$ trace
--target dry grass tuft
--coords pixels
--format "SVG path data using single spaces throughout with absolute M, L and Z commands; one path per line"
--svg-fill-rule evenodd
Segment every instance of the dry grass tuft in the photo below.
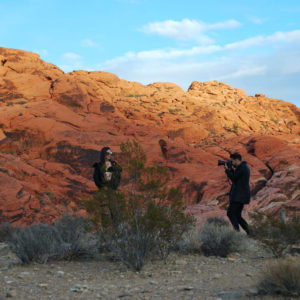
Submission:
M 300 296 L 300 258 L 291 258 L 287 259 L 282 259 L 278 260 L 274 263 L 267 266 L 264 271 L 258 288 L 261 294 L 266 294 L 288 296 Z

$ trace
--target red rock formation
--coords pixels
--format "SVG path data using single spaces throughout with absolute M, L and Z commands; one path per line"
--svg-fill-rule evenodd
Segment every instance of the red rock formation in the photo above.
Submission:
M 108 145 L 118 154 L 121 142 L 134 138 L 141 143 L 151 162 L 156 162 L 169 167 L 172 177 L 170 185 L 180 185 L 186 202 L 202 223 L 207 216 L 224 215 L 230 186 L 222 167 L 217 167 L 217 159 L 226 159 L 231 151 L 240 151 L 251 167 L 251 180 L 253 200 L 248 210 L 262 210 L 277 214 L 281 206 L 286 206 L 287 214 L 300 213 L 299 174 L 299 151 L 300 111 L 295 105 L 258 94 L 253 97 L 222 82 L 193 82 L 187 92 L 172 83 L 155 83 L 145 86 L 139 83 L 122 80 L 110 73 L 79 71 L 66 74 L 54 65 L 42 61 L 37 54 L 12 49 L 0 48 L 0 218 L 19 224 L 27 224 L 40 221 L 50 222 L 67 211 L 80 210 L 79 200 L 92 194 L 96 189 L 92 179 L 92 165 L 98 158 L 101 147 Z

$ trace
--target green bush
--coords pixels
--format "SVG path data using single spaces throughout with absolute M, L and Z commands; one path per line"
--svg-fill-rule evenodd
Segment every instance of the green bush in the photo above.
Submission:
M 281 295 L 283 296 L 300 297 L 300 259 L 298 258 L 296 259 L 291 259 L 279 260 L 272 264 L 268 264 L 268 265 L 263 272 L 260 281 L 258 285 L 258 289 L 261 294 Z
M 277 257 L 282 256 L 283 252 L 289 245 L 293 245 L 300 242 L 300 218 L 298 217 L 292 218 L 284 222 L 280 220 L 273 216 L 267 215 L 261 212 L 257 212 L 252 214 L 252 222 L 251 229 L 253 233 L 253 237 L 263 243 L 265 247 L 272 251 L 273 254 Z
M 114 257 L 120 260 L 129 267 L 140 270 L 149 258 L 157 255 L 161 258 L 166 258 L 170 251 L 182 234 L 192 226 L 194 219 L 189 215 L 185 215 L 185 207 L 181 200 L 181 194 L 178 189 L 166 187 L 169 180 L 169 173 L 167 168 L 158 165 L 150 166 L 146 166 L 146 156 L 140 145 L 135 141 L 128 141 L 120 145 L 121 151 L 120 160 L 126 177 L 122 179 L 131 187 L 126 191 L 115 191 L 105 188 L 98 191 L 93 198 L 85 202 L 87 210 L 91 215 L 92 219 L 98 227 L 105 247 L 112 253 Z

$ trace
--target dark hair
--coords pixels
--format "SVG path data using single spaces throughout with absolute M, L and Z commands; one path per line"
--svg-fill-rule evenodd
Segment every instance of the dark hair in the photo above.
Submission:
M 237 159 L 241 161 L 242 160 L 242 156 L 238 153 L 236 152 L 232 154 L 230 154 L 230 158 L 233 159 Z
M 100 156 L 100 163 L 104 163 L 105 162 L 105 158 L 107 151 L 107 150 L 111 149 L 108 147 L 104 147 L 101 149 Z

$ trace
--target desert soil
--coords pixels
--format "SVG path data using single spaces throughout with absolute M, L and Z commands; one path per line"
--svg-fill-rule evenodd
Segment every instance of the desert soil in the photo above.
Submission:
M 140 272 L 130 270 L 121 263 L 109 261 L 103 257 L 95 261 L 55 262 L 44 264 L 16 265 L 2 266 L 0 270 L 0 299 L 5 299 L 9 297 L 15 299 L 54 299 L 58 300 L 73 299 L 184 299 L 275 299 L 271 297 L 256 296 L 256 286 L 263 268 L 272 258 L 255 240 L 249 239 L 247 249 L 240 253 L 236 253 L 226 258 L 208 257 L 198 254 L 190 254 L 186 255 L 173 253 L 169 256 L 166 262 L 160 261 L 149 262 Z

